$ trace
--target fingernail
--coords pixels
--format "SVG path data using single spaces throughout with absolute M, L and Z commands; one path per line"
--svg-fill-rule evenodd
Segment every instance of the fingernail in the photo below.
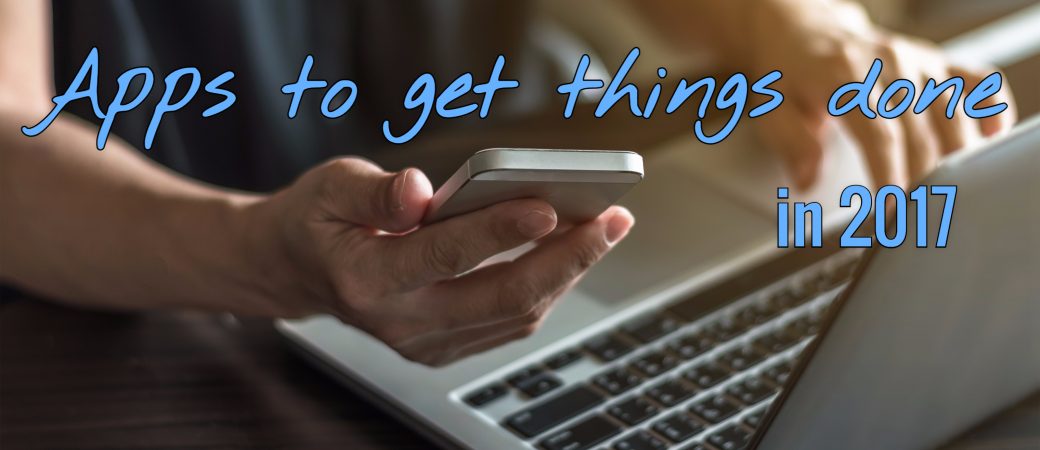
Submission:
M 401 211 L 405 208 L 404 199 L 409 179 L 411 177 L 412 169 L 405 169 L 396 175 L 392 183 L 392 194 L 393 202 L 392 207 L 394 211 Z
M 517 222 L 517 228 L 523 235 L 529 238 L 537 238 L 546 235 L 555 228 L 557 221 L 555 213 L 550 213 L 540 210 L 532 210 L 523 217 Z
M 626 236 L 631 228 L 634 224 L 634 218 L 628 210 L 624 208 L 619 208 L 609 220 L 606 227 L 605 234 L 606 240 L 610 245 L 614 245 Z

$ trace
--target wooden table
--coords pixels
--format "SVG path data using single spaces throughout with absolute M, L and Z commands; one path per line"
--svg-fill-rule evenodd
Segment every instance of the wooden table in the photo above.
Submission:
M 26 448 L 129 448 L 264 447 L 379 449 L 398 448 L 430 448 L 429 442 L 298 359 L 265 320 L 185 313 L 118 314 L 79 310 L 21 298 L 0 306 L 0 448 L 7 450 Z M 949 448 L 959 449 L 1040 449 L 1040 394 L 987 425 L 969 433 Z
M 268 321 L 181 313 L 117 314 L 82 311 L 33 301 L 18 301 L 0 307 L 0 448 L 135 448 L 252 447 L 429 448 L 431 444 L 296 358 L 276 334 Z

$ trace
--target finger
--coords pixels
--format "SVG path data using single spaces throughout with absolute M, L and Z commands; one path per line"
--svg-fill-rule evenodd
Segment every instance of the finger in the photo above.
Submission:
M 432 195 L 432 188 L 429 181 L 419 169 L 409 168 L 395 174 L 386 172 L 374 164 L 358 158 L 341 158 L 330 161 L 317 170 L 319 182 L 317 186 L 323 210 L 329 219 L 344 221 L 385 231 L 400 232 L 414 228 L 420 221 Z
M 856 114 L 841 116 L 844 122 L 860 147 L 860 151 L 868 167 L 872 180 L 877 187 L 888 185 L 906 186 L 907 176 L 904 139 L 902 130 L 898 121 L 880 118 L 872 119 Z
M 495 324 L 478 326 L 452 336 L 453 345 L 451 346 L 454 350 L 449 357 L 451 361 L 462 359 L 509 343 L 529 337 L 538 330 L 555 302 L 548 301 L 540 305 L 541 312 L 537 315 L 509 319 Z M 550 299 L 557 299 L 577 283 L 579 276 L 552 295 Z
M 458 334 L 464 338 L 460 340 L 468 346 L 478 344 L 483 341 L 495 340 L 500 337 L 525 330 L 527 335 L 533 334 L 540 326 L 555 305 L 555 301 L 576 285 L 583 276 L 579 276 L 567 283 L 534 307 L 530 314 L 510 318 L 497 322 L 470 327 L 460 331 L 473 332 L 472 336 Z
M 442 327 L 455 328 L 483 323 L 493 323 L 517 317 L 531 321 L 538 320 L 549 306 L 548 301 L 556 297 L 576 279 L 601 258 L 625 236 L 634 223 L 632 215 L 624 208 L 615 206 L 610 208 L 594 220 L 578 226 L 562 235 L 551 238 L 512 262 L 483 268 L 439 286 L 449 297 L 442 294 L 440 300 L 447 298 L 453 299 L 452 303 L 439 305 L 445 313 L 442 318 Z
M 535 199 L 523 199 L 505 202 L 421 228 L 404 236 L 387 237 L 384 246 L 379 250 L 387 256 L 381 259 L 387 263 L 381 273 L 393 275 L 392 285 L 398 291 L 406 291 L 438 281 L 452 278 L 475 267 L 492 256 L 545 236 L 556 227 L 557 217 L 552 207 L 544 201 Z
M 532 333 L 538 328 L 555 304 L 554 300 L 563 295 L 579 282 L 582 276 L 578 276 L 551 294 L 544 300 L 536 304 L 529 313 L 521 316 L 510 317 L 505 319 L 481 324 L 461 324 L 460 328 L 451 329 L 445 328 L 443 323 L 436 324 L 426 329 L 426 333 L 437 333 L 438 335 L 450 337 L 451 341 L 457 343 L 461 342 L 463 346 L 467 346 L 514 333 L 524 329 L 528 330 L 528 334 Z M 509 263 L 503 262 L 484 268 L 485 274 L 506 270 Z
M 907 106 L 901 115 L 893 119 L 902 131 L 903 146 L 907 182 L 920 179 L 934 168 L 941 157 L 938 133 L 933 127 L 927 115 L 914 114 L 912 107 L 915 92 L 904 89 L 888 93 L 888 99 L 882 97 L 882 101 L 887 100 L 886 111 L 894 111 L 900 106 Z M 908 82 L 925 78 L 911 58 L 915 53 L 911 46 L 899 46 L 906 49 L 903 53 L 895 52 L 890 56 L 891 63 L 887 66 L 893 71 L 889 74 L 892 79 Z
M 453 330 L 439 329 L 431 329 L 395 346 L 402 355 L 410 359 L 426 364 L 438 366 L 484 350 L 492 348 L 533 334 L 542 322 L 541 318 L 531 321 L 520 318 L 512 318 L 491 324 L 472 326 Z
M 900 158 L 905 168 L 903 179 L 907 182 L 918 179 L 930 171 L 940 159 L 939 139 L 927 116 L 916 115 L 912 110 L 916 88 L 914 83 L 925 78 L 920 68 L 929 59 L 925 57 L 935 52 L 926 44 L 918 43 L 897 37 L 886 38 L 880 50 L 886 64 L 882 76 L 884 80 L 896 80 L 892 83 L 884 82 L 877 87 L 878 93 L 879 121 L 892 121 L 900 132 L 902 139 L 902 153 L 894 156 Z M 900 115 L 887 120 L 883 115 L 889 116 L 901 107 L 905 108 Z M 879 86 L 887 86 L 883 91 Z
M 858 145 L 860 153 L 867 166 L 871 180 L 877 186 L 890 184 L 904 185 L 906 176 L 906 161 L 901 126 L 897 121 L 885 119 L 876 115 L 873 120 L 857 110 L 838 117 L 839 121 L 852 136 Z M 896 41 L 886 41 L 881 44 L 874 55 L 854 54 L 850 56 L 843 73 L 848 74 L 855 73 L 860 65 L 869 66 L 858 62 L 873 60 L 876 56 L 882 59 L 882 71 L 877 81 L 868 94 L 867 106 L 872 110 L 878 105 L 887 79 L 892 75 L 892 69 L 898 53 L 893 45 Z
M 988 137 L 1010 130 L 1017 120 L 1017 111 L 1010 88 L 1005 77 L 1002 76 L 1003 83 L 997 92 L 983 100 L 975 109 L 980 109 L 1001 104 L 1008 105 L 1005 110 L 995 115 L 978 120 L 983 134 Z M 961 76 L 965 81 L 965 92 L 970 92 L 972 87 L 978 86 L 988 75 L 998 72 L 994 70 L 982 71 L 959 67 L 953 67 L 950 72 L 956 76 Z
M 795 186 L 800 189 L 805 189 L 811 186 L 818 178 L 824 150 L 819 125 L 822 120 L 798 109 L 796 105 L 786 107 L 782 106 L 768 115 L 756 118 L 756 125 L 767 143 L 779 156 Z
M 907 164 L 908 178 L 909 182 L 919 181 L 934 169 L 942 155 L 937 131 L 933 129 L 931 122 L 926 115 L 918 115 L 909 110 L 900 117 L 904 138 Z
M 939 131 L 941 153 L 945 155 L 951 153 L 967 146 L 981 137 L 981 132 L 977 124 L 967 117 L 961 108 L 964 93 L 954 98 L 955 88 L 951 87 L 942 92 L 928 109 L 928 116 L 934 129 Z M 950 78 L 951 74 L 944 68 L 935 70 L 932 74 L 938 84 Z M 953 111 L 952 118 L 946 115 L 951 103 Z M 964 92 L 968 92 L 969 85 L 965 79 Z

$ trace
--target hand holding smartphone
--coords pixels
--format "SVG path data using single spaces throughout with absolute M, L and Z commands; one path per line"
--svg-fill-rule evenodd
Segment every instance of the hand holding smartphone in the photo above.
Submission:
M 493 148 L 477 152 L 462 165 L 447 182 L 435 192 L 423 223 L 432 223 L 487 207 L 496 203 L 521 198 L 540 198 L 549 203 L 555 210 L 560 223 L 578 224 L 593 219 L 617 201 L 644 177 L 642 157 L 633 151 Z

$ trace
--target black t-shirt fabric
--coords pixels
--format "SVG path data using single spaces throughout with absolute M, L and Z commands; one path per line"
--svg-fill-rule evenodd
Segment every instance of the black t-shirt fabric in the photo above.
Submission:
M 282 187 L 311 166 L 336 155 L 351 154 L 371 157 L 374 150 L 387 147 L 380 124 L 389 119 L 398 135 L 408 129 L 419 114 L 403 107 L 405 94 L 417 76 L 427 71 L 435 75 L 439 91 L 461 73 L 473 72 L 474 84 L 485 81 L 499 53 L 508 58 L 502 79 L 519 79 L 527 96 L 498 95 L 491 113 L 498 118 L 524 114 L 544 103 L 530 97 L 532 92 L 551 93 L 551 89 L 536 86 L 548 84 L 546 62 L 529 44 L 531 9 L 527 1 L 447 0 L 361 0 L 339 1 L 307 0 L 189 0 L 167 1 L 100 0 L 53 0 L 53 43 L 56 92 L 65 92 L 92 47 L 97 47 L 100 55 L 99 86 L 100 102 L 103 109 L 115 94 L 117 76 L 131 67 L 151 67 L 156 80 L 147 99 L 137 109 L 117 116 L 112 132 L 160 163 L 201 181 L 231 188 L 264 191 Z M 164 116 L 151 149 L 143 150 L 143 138 L 154 106 L 162 96 L 164 76 L 181 67 L 198 67 L 204 84 L 225 71 L 232 70 L 236 77 L 223 85 L 238 97 L 233 107 L 215 116 L 202 119 L 202 111 L 223 99 L 200 91 L 185 108 Z M 316 58 L 310 78 L 327 80 L 330 86 L 339 79 L 350 79 L 358 84 L 357 102 L 345 116 L 335 119 L 324 118 L 319 111 L 324 90 L 308 90 L 294 119 L 286 117 L 291 97 L 281 92 L 281 86 L 296 81 L 306 55 Z M 99 124 L 88 101 L 82 100 L 68 104 L 65 110 Z M 430 120 L 421 134 L 461 126 L 448 120 Z

